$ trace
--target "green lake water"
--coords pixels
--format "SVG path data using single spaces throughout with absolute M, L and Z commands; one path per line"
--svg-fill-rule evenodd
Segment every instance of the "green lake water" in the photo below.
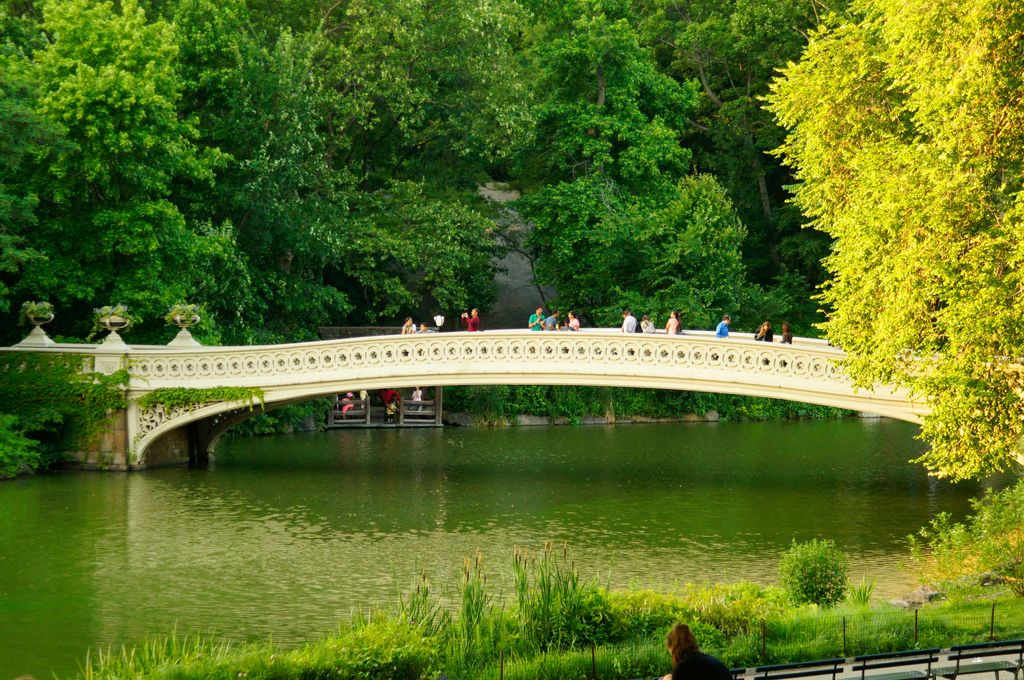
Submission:
M 888 598 L 914 588 L 914 580 L 897 566 L 907 558 L 906 537 L 943 510 L 962 517 L 981 484 L 952 485 L 929 477 L 908 461 L 923 450 L 915 427 L 895 421 L 850 419 L 842 421 L 519 428 L 498 430 L 452 429 L 342 431 L 226 441 L 212 470 L 155 470 L 142 473 L 64 473 L 0 483 L 0 680 L 30 673 L 39 678 L 74 676 L 88 649 L 124 643 L 171 631 L 203 631 L 238 640 L 265 639 L 294 644 L 332 630 L 356 608 L 393 605 L 425 569 L 438 589 L 457 583 L 463 559 L 480 551 L 498 589 L 507 581 L 514 546 L 539 549 L 547 541 L 567 544 L 583 576 L 598 576 L 613 587 L 639 586 L 667 590 L 684 581 L 776 581 L 777 555 L 794 539 L 831 538 L 850 555 L 853 578 L 876 577 L 878 598 Z

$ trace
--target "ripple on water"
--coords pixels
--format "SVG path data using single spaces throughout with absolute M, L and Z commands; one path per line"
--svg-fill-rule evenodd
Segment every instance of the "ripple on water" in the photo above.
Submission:
M 823 422 L 720 425 L 716 427 L 528 428 L 501 430 L 366 432 L 346 431 L 226 442 L 215 471 L 163 470 L 134 475 L 57 475 L 0 486 L 0 526 L 9 560 L 0 555 L 0 612 L 18 615 L 0 617 L 0 669 L 43 676 L 74 672 L 87 647 L 133 640 L 172 629 L 209 631 L 238 639 L 266 638 L 293 644 L 333 629 L 355 609 L 394 604 L 424 570 L 452 607 L 463 558 L 481 552 L 493 588 L 510 593 L 512 551 L 519 545 L 538 550 L 548 541 L 567 544 L 581 573 L 623 588 L 632 585 L 667 590 L 687 581 L 775 581 L 778 553 L 793 541 L 828 536 L 850 555 L 852 575 L 878 577 L 878 595 L 884 597 L 912 587 L 912 579 L 895 567 L 906 555 L 905 538 L 941 510 L 963 515 L 976 486 L 939 483 L 905 462 L 921 452 L 913 428 L 900 423 Z

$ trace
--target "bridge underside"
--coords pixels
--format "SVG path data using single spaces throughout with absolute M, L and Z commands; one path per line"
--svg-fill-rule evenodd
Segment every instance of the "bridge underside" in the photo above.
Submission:
M 627 376 L 564 375 L 537 371 L 529 375 L 504 375 L 501 379 L 440 373 L 382 378 L 364 378 L 267 389 L 263 407 L 251 408 L 228 403 L 211 404 L 175 418 L 175 429 L 164 432 L 154 439 L 130 467 L 138 469 L 167 464 L 202 464 L 215 449 L 218 442 L 228 429 L 259 413 L 311 399 L 364 390 L 413 388 L 417 386 L 524 385 L 564 385 L 660 389 L 771 398 L 870 413 L 917 424 L 921 423 L 921 413 L 908 409 L 905 402 L 883 400 L 871 392 L 840 394 L 777 385 L 749 384 L 713 379 L 691 380 L 682 385 L 678 379 L 660 376 L 645 376 L 642 382 Z

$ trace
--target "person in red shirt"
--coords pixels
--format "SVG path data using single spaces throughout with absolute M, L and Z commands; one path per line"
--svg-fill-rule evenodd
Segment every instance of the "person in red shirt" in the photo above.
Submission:
M 466 330 L 469 332 L 478 332 L 480 329 L 480 319 L 478 311 L 479 309 L 475 308 L 471 310 L 471 315 L 468 320 Z
M 391 388 L 377 390 L 377 394 L 383 404 L 386 406 L 393 401 L 400 400 L 400 395 L 398 391 Z

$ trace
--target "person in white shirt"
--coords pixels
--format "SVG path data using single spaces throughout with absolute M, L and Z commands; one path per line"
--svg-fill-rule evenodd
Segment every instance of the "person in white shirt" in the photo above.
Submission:
M 623 310 L 623 323 L 620 330 L 624 333 L 632 333 L 636 332 L 637 323 L 636 319 L 628 308 Z

